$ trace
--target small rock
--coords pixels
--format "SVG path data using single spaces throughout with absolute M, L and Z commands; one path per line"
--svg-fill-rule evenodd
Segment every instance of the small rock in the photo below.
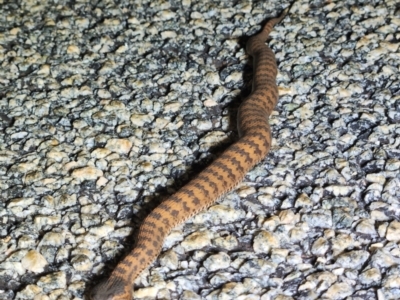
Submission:
M 108 139 L 106 146 L 104 147 L 108 149 L 111 151 L 121 154 L 128 154 L 130 150 L 132 147 L 132 142 L 126 139 L 110 139 L 109 141 Z
M 7 206 L 7 208 L 18 207 L 28 207 L 28 206 L 33 204 L 34 202 L 34 198 L 15 198 L 11 200 L 10 200 Z
M 229 267 L 231 260 L 228 254 L 224 253 L 225 252 L 220 252 L 220 253 L 213 255 L 210 256 L 205 260 L 203 264 L 205 268 L 211 272 L 227 268 Z
M 323 297 L 329 299 L 335 300 L 344 299 L 348 296 L 349 296 L 353 293 L 353 289 L 349 284 L 345 283 L 334 283 L 323 295 Z
M 201 297 L 192 291 L 185 290 L 185 292 L 184 290 L 180 299 L 183 300 L 201 300 Z
M 52 246 L 57 247 L 62 246 L 65 242 L 64 234 L 55 232 L 47 232 L 43 237 L 40 243 L 41 246 Z
M 115 221 L 111 220 L 107 220 L 103 225 L 91 227 L 89 230 L 89 233 L 91 233 L 101 238 L 106 236 L 111 233 L 114 229 Z
M 29 271 L 32 272 L 36 273 L 40 273 L 44 271 L 44 268 L 48 263 L 44 257 L 38 252 L 35 250 L 30 250 L 24 257 L 21 261 L 23 267 Z
M 376 231 L 372 220 L 366 219 L 368 220 L 362 220 L 356 227 L 356 231 L 363 234 L 373 235 L 377 235 L 377 233 Z
M 104 158 L 110 154 L 112 152 L 108 149 L 104 148 L 98 148 L 96 149 L 91 152 L 91 156 L 98 159 Z
M 103 175 L 103 172 L 95 167 L 89 166 L 90 167 L 85 167 L 77 169 L 76 169 L 72 172 L 72 176 L 77 179 L 81 181 L 88 180 L 94 180 Z
M 197 249 L 201 249 L 206 246 L 210 245 L 212 236 L 214 235 L 212 233 L 208 231 L 203 231 L 205 232 L 196 232 L 192 234 L 185 238 L 185 239 L 181 244 L 181 245 L 187 252 L 190 251 Z
M 89 271 L 92 269 L 93 265 L 92 261 L 86 255 L 80 254 L 82 255 L 78 255 L 74 256 L 71 260 L 71 263 L 75 270 L 80 271 L 88 272 Z
M 238 241 L 236 237 L 232 235 L 227 235 L 229 236 L 220 237 L 216 238 L 213 242 L 213 246 L 214 245 L 217 247 L 228 250 L 232 250 L 236 248 L 238 245 Z
M 248 276 L 266 276 L 271 274 L 275 272 L 277 267 L 277 264 L 273 263 L 273 262 L 262 259 L 250 259 L 242 264 L 239 269 L 239 272 L 247 275 Z
M 53 225 L 58 224 L 61 222 L 61 218 L 60 215 L 48 216 L 38 215 L 34 217 L 34 223 L 35 227 L 39 229 L 45 226 L 49 226 Z
M 361 273 L 359 277 L 360 282 L 365 285 L 368 286 L 376 285 L 380 283 L 382 277 L 380 272 L 379 269 L 375 268 L 371 268 Z
M 312 254 L 316 255 L 317 256 L 323 256 L 325 255 L 329 248 L 329 244 L 327 240 L 325 238 L 321 237 L 322 238 L 318 238 L 313 244 L 311 250 Z
M 65 289 L 66 287 L 66 275 L 64 272 L 60 271 L 61 272 L 55 272 L 41 277 L 37 283 L 38 286 L 42 288 L 45 292 L 49 292 L 56 289 Z
M 280 246 L 280 242 L 278 238 L 272 233 L 267 231 L 262 231 L 256 235 L 253 242 L 253 248 L 256 253 L 263 253 L 268 254 L 272 248 L 279 248 Z
M 369 252 L 362 250 L 355 250 L 339 255 L 339 256 L 336 261 L 339 265 L 345 268 L 359 269 L 369 257 L 370 256 Z
M 144 287 L 146 288 L 142 288 L 135 290 L 133 295 L 134 297 L 134 299 L 156 299 L 159 288 L 155 287 Z
M 36 300 L 36 296 L 42 293 L 43 289 L 38 286 L 33 284 L 29 284 L 23 289 L 19 292 L 17 293 L 15 299 L 18 300 L 25 300 L 34 299 Z M 42 299 L 41 297 L 40 300 Z M 1 293 L 0 295 L 1 297 Z
M 298 218 L 296 218 L 296 215 L 292 212 L 294 211 L 288 210 L 284 210 L 279 213 L 279 216 L 281 224 L 295 224 L 297 221 L 298 223 Z
M 133 114 L 130 119 L 131 123 L 136 126 L 139 127 L 143 127 L 146 123 L 150 123 L 154 120 L 154 116 L 146 114 L 147 115 L 142 114 L 142 115 L 137 114 Z
M 386 235 L 387 240 L 396 242 L 400 241 L 400 222 L 396 221 L 393 221 L 389 224 Z
M 161 265 L 166 267 L 170 269 L 171 270 L 176 270 L 178 267 L 179 262 L 177 254 L 172 250 L 168 250 L 159 257 L 161 258 L 158 259 Z
M 74 45 L 69 45 L 67 48 L 67 54 L 72 54 L 72 55 L 74 54 L 79 55 L 80 53 L 80 48 L 78 46 Z
M 305 221 L 311 227 L 330 228 L 332 227 L 332 217 L 330 213 L 322 213 L 324 214 L 318 213 L 312 213 L 310 214 L 306 214 L 302 215 L 302 221 Z

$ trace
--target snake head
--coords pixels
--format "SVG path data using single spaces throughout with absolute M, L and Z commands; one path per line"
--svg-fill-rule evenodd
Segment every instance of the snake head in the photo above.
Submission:
M 89 296 L 89 300 L 132 300 L 132 289 L 131 284 L 127 282 L 122 278 L 118 278 L 119 280 L 111 282 L 107 280 L 103 280 L 92 289 Z

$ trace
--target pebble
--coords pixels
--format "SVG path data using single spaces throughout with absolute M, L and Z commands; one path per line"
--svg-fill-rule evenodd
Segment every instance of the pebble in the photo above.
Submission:
M 107 220 L 103 225 L 95 226 L 94 226 L 89 229 L 89 233 L 93 234 L 101 238 L 104 237 L 105 237 L 111 233 L 114 229 L 115 222 L 112 220 Z
M 320 237 L 322 238 L 317 239 L 313 244 L 311 250 L 312 253 L 317 256 L 324 256 L 329 249 L 329 243 L 327 239 Z
M 360 233 L 371 235 L 377 235 L 377 233 L 374 224 L 369 220 L 362 220 L 356 227 L 356 231 Z
M 139 127 L 143 127 L 147 122 L 147 124 L 152 122 L 154 120 L 154 116 L 153 116 L 146 114 L 141 115 L 137 114 L 132 114 L 130 118 L 131 123 L 136 126 Z
M 111 151 L 121 154 L 127 154 L 130 150 L 132 147 L 132 142 L 126 139 L 111 139 L 109 140 L 108 140 L 105 146 L 105 148 Z
M 32 236 L 26 235 L 22 235 L 18 240 L 18 247 L 21 249 L 31 248 L 35 246 L 36 245 L 36 241 L 34 237 Z
M 61 218 L 60 215 L 48 216 L 42 215 L 38 215 L 34 217 L 34 223 L 35 227 L 39 229 L 45 227 L 55 225 L 60 223 L 61 222 Z
M 112 152 L 108 149 L 104 148 L 97 148 L 91 152 L 91 157 L 99 159 L 107 157 Z
M 400 240 L 400 235 L 399 237 L 400 231 L 400 222 L 396 221 L 391 221 L 387 229 L 386 238 L 389 241 L 394 241 L 396 242 Z
M 145 288 L 141 288 L 135 291 L 133 296 L 137 299 L 155 299 L 159 290 L 159 288 L 155 287 L 147 287 Z
M 205 222 L 209 221 L 215 224 L 226 224 L 234 222 L 239 220 L 243 218 L 245 214 L 242 210 L 235 209 L 231 207 L 221 204 L 217 204 L 209 208 L 207 212 L 200 213 L 193 218 L 193 223 L 199 224 L 203 224 Z
M 229 267 L 231 260 L 228 254 L 221 252 L 220 253 L 213 255 L 210 256 L 205 260 L 203 264 L 205 268 L 211 272 L 214 272 L 218 270 L 224 269 Z
M 201 249 L 209 244 L 213 236 L 212 232 L 206 231 L 204 232 L 196 232 L 192 234 L 187 237 L 182 241 L 181 245 L 185 250 L 186 251 L 191 251 L 197 249 Z
M 63 233 L 53 232 L 49 232 L 44 235 L 39 244 L 39 245 L 44 246 L 49 246 L 58 247 L 64 245 L 65 241 L 65 237 Z
M 361 250 L 354 250 L 347 253 L 342 254 L 337 258 L 336 263 L 343 267 L 349 268 L 356 269 L 360 268 L 369 257 L 370 255 L 367 251 Z
M 201 300 L 201 297 L 194 292 L 192 291 L 186 291 L 188 290 L 182 292 L 182 294 L 181 299 L 184 300 Z
M 238 245 L 239 244 L 237 239 L 236 237 L 232 235 L 227 235 L 229 236 L 215 238 L 212 242 L 216 247 L 222 248 L 227 250 L 231 250 L 235 249 Z
M 174 251 L 170 250 L 161 255 L 159 259 L 161 265 L 162 265 L 172 270 L 176 270 L 178 267 L 178 257 L 176 253 Z
M 329 299 L 343 299 L 349 296 L 353 293 L 353 289 L 349 284 L 345 283 L 334 283 L 323 295 L 323 297 L 325 297 Z
M 278 248 L 280 247 L 280 243 L 279 238 L 274 235 L 274 234 L 267 231 L 262 231 L 254 237 L 253 246 L 254 251 L 257 253 L 263 253 L 267 254 L 272 250 L 270 249 Z
M 34 299 L 36 300 L 36 297 L 42 297 L 43 295 L 41 294 L 43 290 L 38 286 L 33 284 L 29 284 L 23 289 L 19 292 L 17 293 L 15 299 L 27 300 L 28 299 Z
M 34 198 L 17 198 L 10 200 L 7 206 L 7 208 L 19 207 L 21 206 L 23 207 L 31 205 L 34 203 Z
M 85 255 L 81 254 L 82 255 L 78 255 L 74 256 L 71 260 L 71 263 L 75 270 L 80 271 L 86 271 L 86 272 L 91 270 L 93 266 L 93 263 L 90 258 Z
M 103 176 L 103 172 L 100 170 L 94 167 L 91 166 L 80 168 L 73 170 L 72 175 L 75 178 L 81 181 L 88 180 L 94 180 L 98 178 L 99 177 Z
M 208 133 L 202 138 L 200 140 L 200 150 L 209 149 L 209 148 L 214 147 L 220 145 L 227 140 L 227 136 L 224 132 L 216 131 L 211 131 L 213 132 Z
M 43 276 L 38 280 L 37 285 L 42 288 L 44 292 L 47 292 L 58 289 L 65 289 L 67 281 L 65 272 L 59 271 L 61 272 L 54 272 L 47 275 Z
M 302 221 L 305 221 L 311 227 L 330 228 L 332 227 L 332 216 L 327 211 L 323 211 L 325 212 L 319 213 L 306 214 L 302 216 Z
M 372 286 L 380 283 L 382 276 L 380 271 L 376 268 L 372 268 L 365 271 L 360 274 L 360 282 L 365 285 L 368 286 Z

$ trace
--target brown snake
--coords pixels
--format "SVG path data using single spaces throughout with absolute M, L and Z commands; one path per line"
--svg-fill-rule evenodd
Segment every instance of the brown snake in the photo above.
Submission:
M 163 202 L 150 213 L 144 221 L 140 228 L 136 246 L 117 266 L 107 280 L 100 283 L 91 291 L 90 300 L 131 300 L 133 280 L 160 254 L 164 239 L 175 226 L 214 203 L 218 199 L 242 180 L 248 171 L 266 156 L 269 151 L 271 143 L 271 133 L 268 119 L 278 100 L 278 89 L 276 83 L 277 67 L 274 53 L 265 43 L 274 25 L 281 21 L 287 13 L 288 7 L 279 17 L 269 20 L 260 33 L 250 38 L 247 43 L 246 48 L 249 55 L 253 56 L 254 75 L 252 93 L 241 105 L 238 112 L 238 127 L 240 139 L 232 145 L 218 158 L 191 181 L 176 193 Z

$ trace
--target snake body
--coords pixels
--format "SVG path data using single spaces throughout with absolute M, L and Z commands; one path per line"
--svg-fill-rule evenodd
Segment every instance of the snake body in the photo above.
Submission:
M 248 98 L 241 104 L 238 113 L 238 120 L 239 140 L 231 146 L 209 166 L 176 193 L 163 202 L 147 216 L 140 228 L 136 246 L 116 267 L 109 278 L 95 286 L 90 295 L 91 300 L 131 300 L 133 280 L 160 254 L 164 239 L 175 226 L 214 203 L 218 199 L 242 180 L 248 171 L 267 155 L 271 144 L 271 133 L 268 119 L 278 100 L 278 91 L 276 83 L 277 67 L 274 53 L 265 43 L 274 25 L 282 20 L 289 9 L 285 9 L 279 17 L 269 20 L 263 28 L 261 32 L 249 39 L 246 46 L 248 54 L 253 56 L 253 70 L 254 70 L 252 91 Z

